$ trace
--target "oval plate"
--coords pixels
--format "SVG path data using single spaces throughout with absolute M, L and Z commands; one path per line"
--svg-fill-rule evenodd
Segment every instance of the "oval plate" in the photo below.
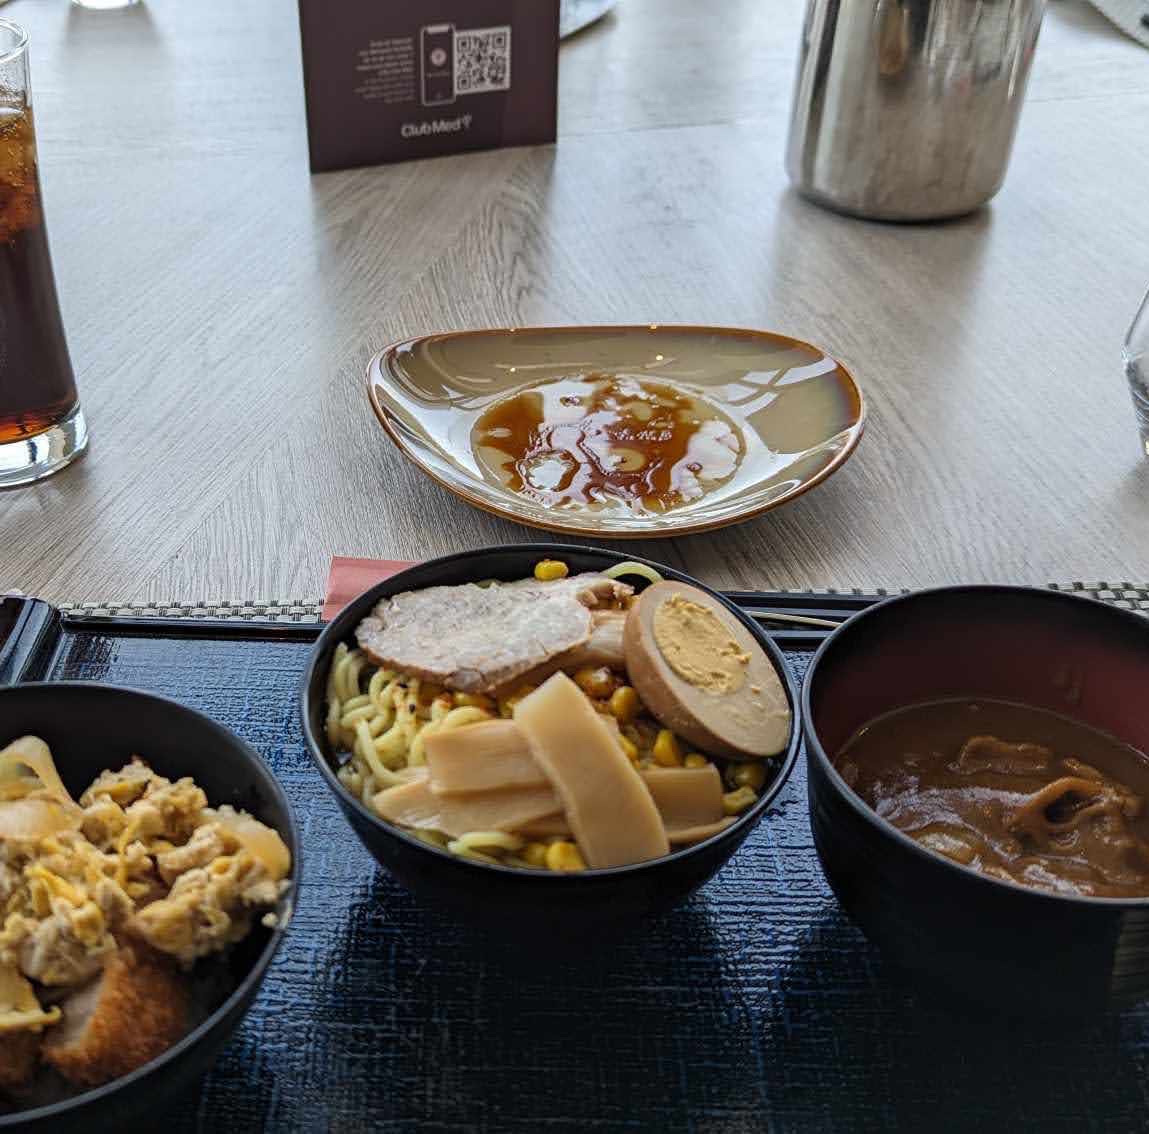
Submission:
M 861 438 L 865 414 L 863 396 L 849 372 L 836 360 L 806 342 L 762 331 L 712 327 L 646 325 L 638 326 L 499 329 L 429 335 L 392 345 L 371 360 L 367 373 L 370 402 L 385 430 L 402 452 L 441 485 L 473 505 L 520 523 L 552 531 L 620 539 L 683 535 L 730 525 L 781 505 L 822 481 L 845 462 Z M 586 507 L 548 508 L 508 488 L 483 471 L 472 449 L 471 434 L 478 417 L 493 403 L 539 382 L 602 371 L 675 384 L 710 402 L 743 428 L 745 452 L 735 474 L 700 498 L 656 515 L 620 507 L 595 510 Z

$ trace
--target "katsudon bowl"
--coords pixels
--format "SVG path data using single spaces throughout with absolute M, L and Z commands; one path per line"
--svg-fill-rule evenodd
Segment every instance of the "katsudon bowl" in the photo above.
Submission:
M 1028 587 L 964 586 L 918 592 L 888 600 L 853 617 L 823 642 L 808 671 L 802 695 L 807 747 L 809 806 L 815 846 L 825 874 L 841 904 L 870 940 L 905 973 L 951 1002 L 1019 1016 L 1078 1015 L 1149 997 L 1149 898 L 1100 897 L 1043 890 L 987 875 L 926 848 L 882 817 L 850 787 L 834 760 L 863 726 L 908 705 L 967 697 L 1020 704 L 1076 721 L 1146 754 L 1149 747 L 1149 620 L 1135 613 L 1075 595 Z
M 792 771 L 798 753 L 797 690 L 784 658 L 762 629 L 715 592 L 675 569 L 604 550 L 555 544 L 525 544 L 462 552 L 412 567 L 367 590 L 338 614 L 321 635 L 308 665 L 301 689 L 302 725 L 313 760 L 362 843 L 375 859 L 416 895 L 454 910 L 466 919 L 490 928 L 529 923 L 539 929 L 608 924 L 663 911 L 681 903 L 720 869 L 764 817 Z M 329 742 L 325 727 L 326 684 L 337 646 L 355 644 L 355 630 L 382 598 L 433 586 L 526 579 L 543 559 L 563 561 L 573 574 L 606 570 L 629 560 L 654 568 L 663 578 L 695 586 L 717 599 L 754 638 L 776 670 L 792 715 L 786 745 L 770 763 L 771 776 L 750 808 L 717 835 L 670 854 L 633 865 L 561 873 L 488 864 L 453 854 L 385 821 L 346 788 L 337 775 L 341 758 Z M 640 588 L 644 580 L 626 578 Z
M 208 982 L 201 1002 L 197 996 L 195 1025 L 179 1040 L 151 1062 L 106 1084 L 63 1097 L 48 1084 L 14 1110 L 0 1109 L 0 1131 L 84 1132 L 155 1129 L 167 1107 L 176 1106 L 206 1073 L 250 1009 L 289 928 L 301 866 L 299 837 L 284 791 L 256 751 L 228 729 L 199 712 L 162 696 L 93 682 L 26 683 L 0 689 L 0 747 L 20 735 L 37 735 L 48 743 L 66 788 L 76 797 L 106 768 L 118 766 L 137 752 L 160 774 L 174 780 L 190 775 L 214 804 L 240 807 L 278 832 L 291 854 L 290 888 L 283 896 L 273 928 L 259 924 L 223 957 L 201 961 L 198 970 Z

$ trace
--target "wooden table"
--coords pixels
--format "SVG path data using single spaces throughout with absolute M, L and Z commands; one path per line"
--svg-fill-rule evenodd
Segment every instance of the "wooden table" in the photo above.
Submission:
M 60 601 L 318 597 L 331 554 L 416 558 L 539 534 L 471 509 L 425 479 L 390 447 L 367 407 L 362 374 L 371 354 L 393 340 L 430 330 L 504 324 L 673 321 L 762 326 L 816 341 L 846 360 L 869 393 L 871 420 L 859 452 L 833 480 L 784 509 L 720 533 L 634 547 L 717 583 L 744 587 L 899 586 L 961 581 L 1144 580 L 1149 573 L 1149 463 L 1141 458 L 1120 362 L 1120 339 L 1149 280 L 1149 54 L 1076 1 L 1053 0 L 1045 23 L 1011 170 L 998 200 L 977 216 L 939 227 L 891 227 L 842 218 L 806 203 L 789 190 L 781 162 L 803 5 L 796 0 L 634 0 L 562 48 L 560 144 L 312 177 L 308 175 L 296 13 L 287 0 L 158 0 L 119 14 L 78 11 L 62 0 L 14 0 L 2 13 L 29 27 L 49 221 L 64 312 L 94 442 L 88 459 L 44 484 L 0 494 L 0 583 Z

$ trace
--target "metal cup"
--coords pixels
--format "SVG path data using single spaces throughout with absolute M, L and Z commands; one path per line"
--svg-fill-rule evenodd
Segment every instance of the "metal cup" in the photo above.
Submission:
M 831 208 L 879 220 L 922 221 L 961 215 L 982 205 L 995 195 L 1004 177 L 1046 0 L 808 0 L 787 152 L 788 175 L 801 193 Z

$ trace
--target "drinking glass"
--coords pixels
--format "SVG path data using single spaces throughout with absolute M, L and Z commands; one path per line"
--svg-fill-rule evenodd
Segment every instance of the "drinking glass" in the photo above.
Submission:
M 1139 429 L 1142 449 L 1149 458 L 1149 292 L 1147 292 L 1126 337 L 1124 348 L 1125 368 Z
M 0 488 L 25 484 L 54 473 L 75 459 L 87 445 L 87 428 L 79 402 L 59 309 L 44 220 L 28 74 L 28 36 L 18 25 L 0 19 Z
M 134 6 L 141 0 L 72 0 L 73 6 L 89 10 L 106 10 L 119 9 Z

